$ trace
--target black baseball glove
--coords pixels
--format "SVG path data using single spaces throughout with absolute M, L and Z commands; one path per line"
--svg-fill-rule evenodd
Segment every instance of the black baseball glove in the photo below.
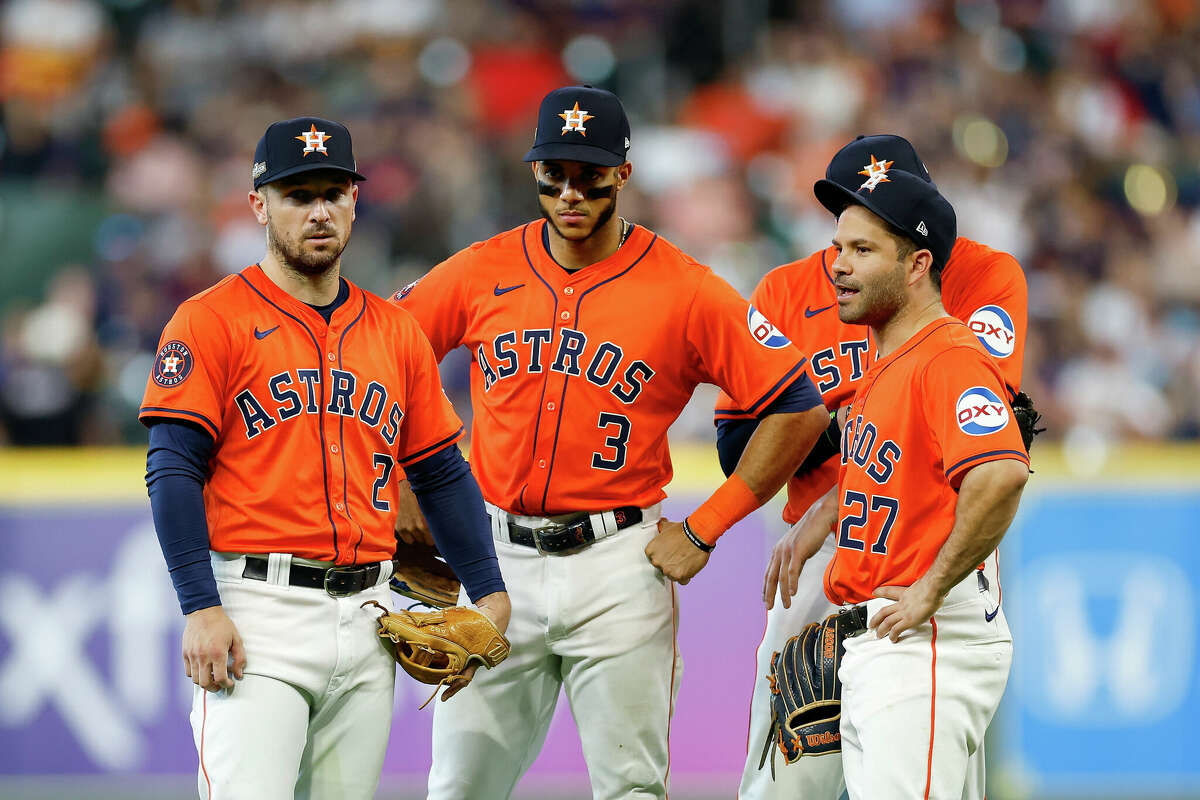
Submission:
M 1035 436 L 1045 431 L 1045 428 L 1036 427 L 1042 416 L 1035 408 L 1032 400 L 1025 392 L 1019 392 L 1013 399 L 1011 404 L 1018 427 L 1027 453 L 1029 452 Z
M 852 614 L 862 614 L 866 611 L 860 608 L 850 612 L 834 614 L 822 622 L 810 623 L 797 635 L 788 640 L 781 651 L 774 654 L 769 679 L 772 695 L 772 721 L 759 763 L 761 769 L 773 742 L 783 752 L 786 763 L 792 764 L 802 756 L 818 756 L 840 752 L 840 704 L 841 686 L 837 673 L 844 651 L 844 639 L 850 627 L 861 628 L 863 622 L 851 618 Z M 771 767 L 774 774 L 774 757 L 772 752 Z

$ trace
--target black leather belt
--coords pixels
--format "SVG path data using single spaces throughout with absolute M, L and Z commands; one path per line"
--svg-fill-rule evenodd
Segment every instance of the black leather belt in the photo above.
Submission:
M 838 630 L 842 633 L 843 638 L 854 636 L 865 632 L 868 628 L 868 615 L 866 603 L 848 607 L 838 612 L 839 622 Z
M 590 518 L 586 513 L 578 518 L 538 528 L 529 528 L 512 522 L 508 523 L 510 541 L 515 544 L 534 548 L 543 553 L 561 553 L 579 549 L 595 541 L 596 537 Z M 643 520 L 642 509 L 632 506 L 617 508 L 612 510 L 618 531 L 639 523 Z
M 366 565 L 323 568 L 292 563 L 289 570 L 288 585 L 309 588 L 322 589 L 332 596 L 337 597 L 352 595 L 375 585 L 379 579 L 380 563 Z M 268 572 L 268 558 L 256 556 L 246 556 L 246 563 L 242 576 L 246 578 L 266 581 Z

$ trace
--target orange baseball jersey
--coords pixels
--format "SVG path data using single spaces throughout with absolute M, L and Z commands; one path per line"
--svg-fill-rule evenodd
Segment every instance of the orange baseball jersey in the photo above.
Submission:
M 543 248 L 543 221 L 535 221 L 464 249 L 394 296 L 421 323 L 438 358 L 463 344 L 472 352 L 471 389 L 474 409 L 471 460 L 485 499 L 510 512 L 535 515 L 604 510 L 625 505 L 649 506 L 666 496 L 662 489 L 672 476 L 666 433 L 700 382 L 712 382 L 726 389 L 744 408 L 761 410 L 803 372 L 803 357 L 776 328 L 726 282 L 647 228 L 634 226 L 625 244 L 607 259 L 572 273 L 559 266 Z
M 199 424 L 216 439 L 210 477 L 203 491 L 212 550 L 253 553 L 284 552 L 348 565 L 390 559 L 395 549 L 393 530 L 398 489 L 394 465 L 412 463 L 460 439 L 464 428 L 441 388 L 434 356 L 417 323 L 407 313 L 351 284 L 349 299 L 334 311 L 329 325 L 316 310 L 278 288 L 258 265 L 251 266 L 182 303 L 165 329 L 138 417 L 179 419 Z
M 843 434 L 838 482 L 839 516 L 836 530 L 838 550 L 825 575 L 826 594 L 833 603 L 858 603 L 869 599 L 880 585 L 909 586 L 927 571 L 954 526 L 958 487 L 966 471 L 989 460 L 1014 459 L 1029 464 L 1008 400 L 1003 374 L 972 332 L 959 320 L 944 317 L 924 327 L 894 352 L 874 363 L 856 389 Z
M 839 318 L 831 268 L 838 251 L 831 246 L 804 259 L 778 267 L 763 277 L 752 296 L 752 301 L 810 360 L 807 368 L 830 411 L 846 406 L 873 359 L 875 350 L 868 326 L 843 323 Z M 960 236 L 942 273 L 942 302 L 948 313 L 965 322 L 998 364 L 1011 397 L 1020 388 L 1028 305 L 1026 280 L 1018 262 L 1012 256 Z M 782 517 L 790 526 L 817 500 L 836 482 L 838 468 L 834 458 L 802 478 L 791 477 L 788 483 L 788 500 Z M 716 419 L 749 417 L 724 394 L 716 401 Z

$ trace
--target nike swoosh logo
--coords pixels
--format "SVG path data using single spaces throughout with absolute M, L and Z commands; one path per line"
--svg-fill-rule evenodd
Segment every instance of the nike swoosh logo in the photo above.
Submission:
M 499 296 L 517 289 L 521 288 L 526 284 L 520 284 L 507 287 L 501 287 L 499 283 L 497 283 L 494 289 L 494 295 Z
M 999 605 L 989 614 L 986 610 L 985 613 L 985 622 L 991 622 L 995 618 L 999 611 Z
M 821 308 L 815 310 L 810 307 L 806 308 L 804 313 L 806 318 L 810 318 L 827 310 L 834 307 L 837 303 Z
M 259 331 L 256 325 L 254 332 L 255 337 L 260 340 L 264 339 L 268 336 L 273 332 L 278 329 L 279 325 L 278 325 L 270 329 L 263 331 Z

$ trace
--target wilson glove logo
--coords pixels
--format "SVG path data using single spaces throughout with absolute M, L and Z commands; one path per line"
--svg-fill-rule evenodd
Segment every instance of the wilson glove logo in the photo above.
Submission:
M 1010 416 L 1007 405 L 988 387 L 976 386 L 967 390 L 960 395 L 956 404 L 956 420 L 959 427 L 964 433 L 974 436 L 987 435 L 1003 429 L 1009 422 Z
M 748 327 L 753 338 L 762 345 L 770 349 L 780 349 L 790 344 L 789 339 L 760 312 L 751 305 L 748 310 L 747 319 Z

